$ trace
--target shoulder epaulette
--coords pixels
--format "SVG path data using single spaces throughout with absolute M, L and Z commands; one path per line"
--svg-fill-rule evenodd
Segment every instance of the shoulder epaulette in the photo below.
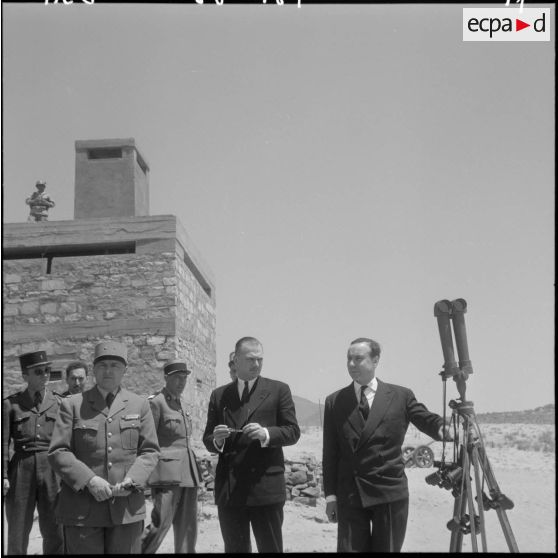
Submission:
M 147 399 L 150 400 L 157 396 L 158 395 L 163 391 L 161 390 L 158 391 L 153 394 L 148 396 Z

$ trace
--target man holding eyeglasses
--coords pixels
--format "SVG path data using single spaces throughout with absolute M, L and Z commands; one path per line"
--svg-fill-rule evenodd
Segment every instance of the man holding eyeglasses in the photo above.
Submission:
M 27 384 L 27 388 L 4 399 L 3 404 L 2 434 L 3 440 L 3 492 L 5 497 L 8 528 L 7 555 L 27 555 L 29 536 L 33 523 L 33 516 L 36 505 L 38 513 L 40 531 L 43 538 L 43 554 L 64 554 L 62 527 L 56 524 L 53 511 L 59 486 L 59 481 L 47 460 L 47 453 L 55 422 L 60 406 L 60 396 L 46 387 L 50 377 L 50 364 L 45 351 L 36 351 L 24 354 L 19 357 L 23 378 Z M 14 453 L 8 464 L 8 453 L 11 441 L 13 445 Z

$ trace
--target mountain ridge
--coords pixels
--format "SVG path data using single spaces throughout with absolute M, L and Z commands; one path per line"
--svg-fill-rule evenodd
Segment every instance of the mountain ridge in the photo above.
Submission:
M 527 410 L 480 413 L 476 414 L 477 420 L 481 423 L 500 423 L 533 424 L 555 424 L 555 404 L 551 403 L 546 405 Z M 313 427 L 322 425 L 324 408 L 323 404 L 315 403 L 305 398 L 293 394 L 293 400 L 295 405 L 298 423 L 302 427 Z

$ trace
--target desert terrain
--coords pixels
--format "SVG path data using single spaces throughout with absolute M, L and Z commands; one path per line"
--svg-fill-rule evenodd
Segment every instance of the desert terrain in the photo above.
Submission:
M 500 490 L 516 504 L 507 515 L 520 552 L 554 553 L 556 549 L 556 533 L 554 425 L 526 424 L 483 424 L 481 428 L 487 453 Z M 450 533 L 446 526 L 453 513 L 453 497 L 448 490 L 427 484 L 424 479 L 436 469 L 411 467 L 407 469 L 410 491 L 409 521 L 403 552 L 448 552 Z M 336 525 L 327 523 L 324 498 L 319 498 L 316 508 L 290 502 L 286 502 L 283 532 L 285 552 L 336 552 Z M 209 494 L 208 499 L 199 503 L 199 531 L 197 549 L 198 553 L 223 553 L 223 546 L 215 507 Z M 309 428 L 304 431 L 298 444 L 284 449 L 286 459 L 295 460 L 305 455 L 314 455 L 321 461 L 321 432 L 319 428 Z M 487 544 L 489 552 L 507 552 L 508 548 L 495 511 L 485 513 L 487 528 Z M 410 428 L 406 441 L 410 445 L 430 444 L 437 460 L 441 457 L 442 444 L 437 442 L 430 443 L 429 439 Z M 41 554 L 41 538 L 35 521 L 30 541 L 29 554 Z M 173 553 L 172 533 L 168 534 L 158 553 Z M 470 535 L 466 535 L 463 544 L 463 551 L 471 551 Z M 446 454 L 446 460 L 451 457 L 451 449 Z M 148 512 L 152 507 L 148 501 Z

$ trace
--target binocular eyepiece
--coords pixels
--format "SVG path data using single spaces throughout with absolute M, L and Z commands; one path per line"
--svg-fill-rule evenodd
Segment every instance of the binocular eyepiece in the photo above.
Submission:
M 448 378 L 453 377 L 457 384 L 461 396 L 464 401 L 465 383 L 470 373 L 473 373 L 472 365 L 469 356 L 464 315 L 467 310 L 467 304 L 465 300 L 460 298 L 452 301 L 446 300 L 441 300 L 435 303 L 434 308 L 434 315 L 437 319 L 439 332 L 444 359 L 443 371 L 440 373 L 444 380 Z M 459 360 L 459 364 L 456 363 L 454 348 L 453 337 L 454 335 Z M 452 324 L 453 326 L 453 336 L 452 334 Z
M 457 465 L 447 466 L 442 469 L 440 462 L 435 462 L 434 465 L 439 466 L 439 470 L 425 477 L 425 481 L 430 485 L 435 486 L 449 490 L 452 490 L 459 486 L 463 473 L 463 469 Z

